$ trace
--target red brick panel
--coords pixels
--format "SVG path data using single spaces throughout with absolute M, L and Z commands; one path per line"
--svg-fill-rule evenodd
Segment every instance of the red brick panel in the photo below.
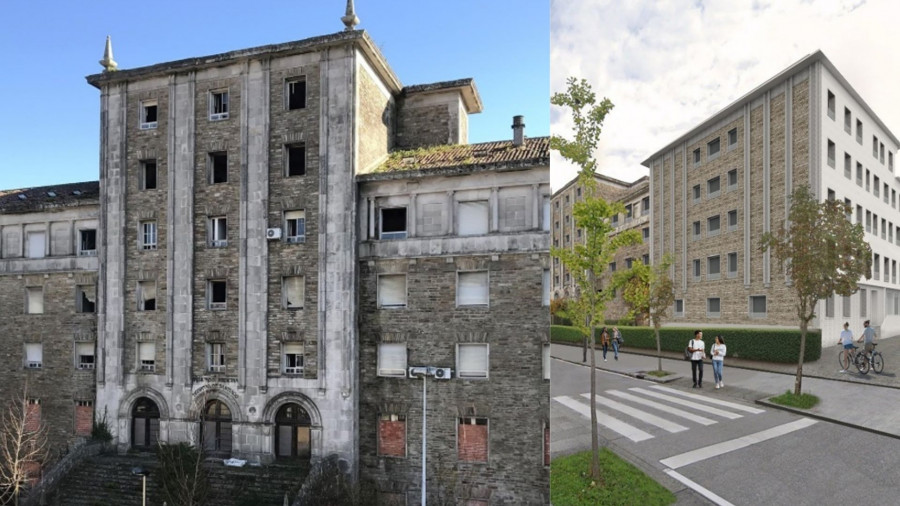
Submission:
M 550 466 L 550 430 L 549 426 L 544 426 L 544 466 Z
M 25 418 L 25 430 L 28 432 L 35 432 L 39 430 L 41 417 L 41 405 L 36 403 L 26 403 Z
M 459 427 L 458 438 L 458 460 L 466 462 L 486 462 L 488 454 L 488 428 L 486 424 L 482 425 L 473 425 L 460 423 Z
M 400 421 L 380 420 L 378 432 L 379 442 L 379 454 L 383 456 L 406 457 L 406 421 Z
M 90 436 L 92 430 L 93 414 L 93 406 L 87 405 L 75 405 L 75 434 L 78 436 Z
M 470 499 L 466 501 L 466 506 L 489 506 L 489 502 L 486 500 L 474 499 Z
M 35 486 L 40 479 L 41 475 L 41 467 L 39 462 L 33 461 L 26 461 L 24 464 L 24 470 L 27 476 L 27 481 L 30 486 Z

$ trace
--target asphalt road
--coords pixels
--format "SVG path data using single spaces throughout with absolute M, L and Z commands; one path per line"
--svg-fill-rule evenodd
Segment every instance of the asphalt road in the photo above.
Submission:
M 728 389 L 714 390 L 711 381 L 702 390 L 664 385 L 597 370 L 597 387 L 601 443 L 634 463 L 677 495 L 680 504 L 761 505 L 839 505 L 863 502 L 877 504 L 900 504 L 900 484 L 897 479 L 900 462 L 900 440 L 753 404 L 728 393 Z M 551 393 L 551 451 L 553 457 L 590 449 L 590 412 L 588 399 L 590 370 L 586 367 L 553 358 Z

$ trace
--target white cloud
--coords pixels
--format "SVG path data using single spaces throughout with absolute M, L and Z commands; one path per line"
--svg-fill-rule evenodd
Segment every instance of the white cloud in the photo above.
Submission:
M 694 126 L 808 54 L 820 48 L 896 136 L 900 127 L 900 102 L 893 93 L 900 79 L 896 52 L 900 44 L 900 34 L 892 22 L 900 17 L 900 3 L 889 0 L 740 0 L 675 0 L 669 1 L 551 0 L 551 92 L 564 91 L 567 77 L 587 78 L 599 98 L 607 97 L 616 105 L 605 121 L 603 135 L 596 154 L 600 172 L 629 182 L 647 174 L 640 162 Z M 560 187 L 575 175 L 577 169 L 553 154 L 551 182 L 554 188 Z M 559 110 L 551 114 L 551 133 L 569 136 L 572 121 Z

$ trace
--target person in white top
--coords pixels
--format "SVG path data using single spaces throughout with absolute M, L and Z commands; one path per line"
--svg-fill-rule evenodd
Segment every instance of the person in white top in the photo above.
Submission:
M 702 388 L 703 370 L 703 358 L 705 358 L 705 345 L 702 339 L 702 331 L 696 329 L 694 339 L 690 340 L 687 350 L 691 352 L 691 360 L 693 384 L 693 388 Z
M 849 330 L 849 323 L 845 322 L 843 326 L 844 330 L 841 332 L 838 344 L 843 346 L 844 359 L 842 363 L 850 364 L 850 361 L 849 357 L 850 351 L 854 347 L 853 342 L 853 336 L 852 331 Z M 841 374 L 847 372 L 847 369 L 842 367 L 839 371 Z
M 724 387 L 722 374 L 724 358 L 726 354 L 726 347 L 724 341 L 721 335 L 717 335 L 710 349 L 710 354 L 712 358 L 712 362 L 714 377 L 716 383 L 715 388 L 718 389 Z

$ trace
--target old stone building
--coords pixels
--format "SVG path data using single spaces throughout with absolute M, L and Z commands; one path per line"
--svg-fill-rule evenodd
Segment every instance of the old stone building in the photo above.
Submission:
M 49 449 L 55 454 L 91 434 L 94 409 L 94 383 L 98 257 L 99 188 L 96 181 L 16 190 L 0 191 L 0 332 L 4 349 L 0 380 L 0 398 L 9 400 L 22 395 L 27 386 L 27 414 L 35 422 L 40 421 L 49 428 Z
M 673 270 L 676 292 L 673 322 L 714 324 L 797 326 L 792 296 L 784 270 L 769 254 L 758 250 L 760 236 L 785 222 L 789 208 L 789 196 L 794 188 L 806 184 L 819 199 L 842 199 L 854 209 L 852 221 L 864 224 L 874 256 L 872 278 L 862 280 L 860 291 L 847 298 L 833 297 L 819 303 L 815 325 L 826 335 L 837 335 L 844 320 L 859 329 L 867 318 L 886 336 L 900 331 L 900 288 L 897 277 L 897 261 L 900 257 L 900 222 L 896 195 L 900 186 L 894 168 L 894 157 L 900 142 L 822 52 L 816 52 L 797 62 L 648 157 L 644 164 L 651 171 L 652 229 L 650 248 L 654 260 L 669 252 L 675 259 Z
M 632 262 L 638 259 L 649 265 L 650 209 L 649 178 L 645 176 L 629 183 L 597 173 L 594 178 L 596 183 L 595 189 L 591 190 L 580 184 L 577 177 L 555 192 L 552 197 L 552 238 L 554 247 L 571 248 L 585 240 L 584 231 L 574 225 L 573 206 L 590 192 L 608 201 L 619 202 L 625 206 L 625 212 L 615 217 L 612 224 L 616 227 L 615 233 L 634 229 L 641 233 L 642 240 L 640 244 L 621 248 L 615 255 L 615 259 L 608 267 L 606 279 L 600 283 L 608 281 L 615 272 L 624 268 L 631 268 Z M 552 298 L 559 299 L 574 297 L 577 293 L 574 279 L 557 257 L 552 260 Z M 606 306 L 606 320 L 618 320 L 627 316 L 629 309 L 619 292 Z

